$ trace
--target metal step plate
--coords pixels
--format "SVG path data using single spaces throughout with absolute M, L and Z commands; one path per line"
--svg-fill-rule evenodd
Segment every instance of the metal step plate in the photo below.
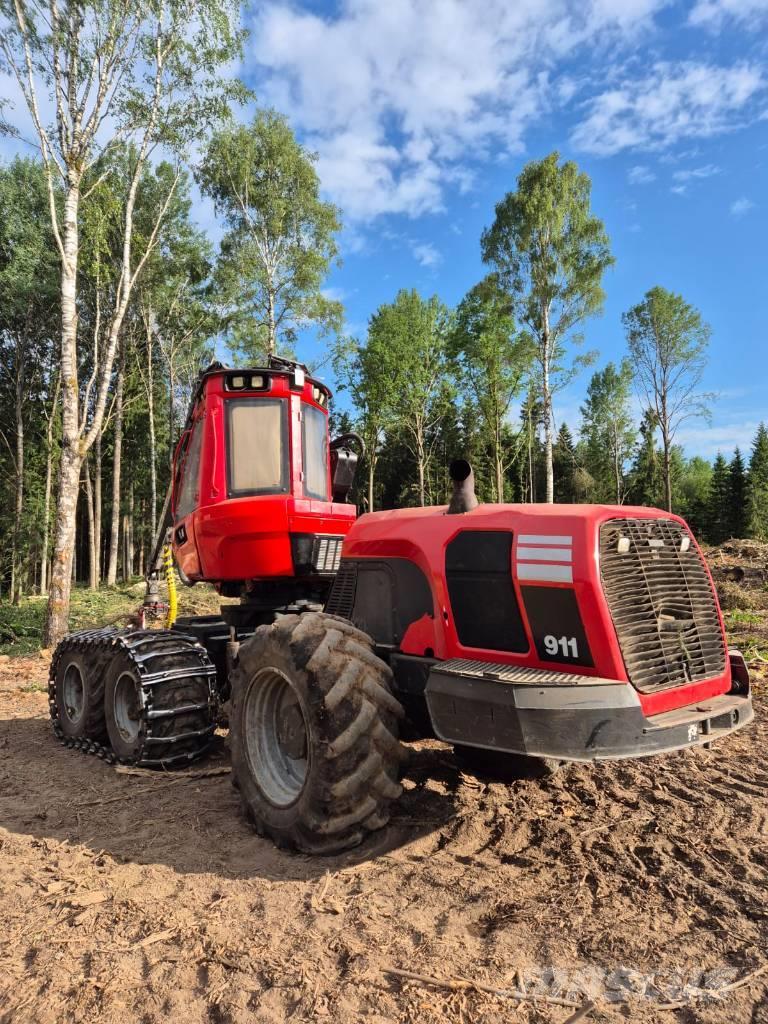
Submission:
M 436 663 L 432 672 L 462 678 L 492 681 L 514 685 L 535 686 L 624 685 L 623 681 L 546 669 L 538 669 L 522 666 L 506 665 L 476 660 L 462 659 L 453 659 Z

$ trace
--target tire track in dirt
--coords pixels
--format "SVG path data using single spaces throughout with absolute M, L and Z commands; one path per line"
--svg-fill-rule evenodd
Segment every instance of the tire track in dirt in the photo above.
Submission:
M 763 907 L 768 875 L 768 775 L 762 755 L 768 734 L 760 696 L 757 725 L 720 747 L 643 761 L 566 767 L 552 777 L 488 781 L 458 767 L 446 747 L 433 741 L 413 745 L 402 799 L 389 832 L 350 855 L 321 860 L 285 855 L 257 837 L 236 814 L 237 801 L 225 777 L 176 783 L 172 777 L 134 780 L 54 745 L 43 721 L 45 698 L 21 693 L 0 717 L 0 925 L 0 956 L 8 968 L 2 1024 L 47 1024 L 64 1018 L 153 1023 L 179 1018 L 194 1024 L 277 1024 L 290 1018 L 358 1024 L 359 1020 L 488 1024 L 509 1017 L 510 1006 L 476 993 L 441 993 L 384 979 L 387 964 L 431 974 L 471 977 L 502 986 L 515 984 L 515 972 L 634 969 L 642 976 L 679 970 L 687 975 L 725 967 L 742 974 L 754 967 L 768 947 L 768 920 Z M 735 1024 L 759 1019 L 761 986 L 735 992 L 725 1012 Z M 681 1024 L 722 1024 L 724 1007 L 701 1007 L 664 1016 Z M 513 1015 L 524 1022 L 560 1022 L 565 1014 L 522 1008 Z M 640 999 L 631 1006 L 632 1022 L 649 1024 L 660 1017 Z M 601 1020 L 612 1024 L 627 1019 L 619 1006 L 603 1010 Z M 75 904 L 86 892 L 104 899 L 88 908 Z

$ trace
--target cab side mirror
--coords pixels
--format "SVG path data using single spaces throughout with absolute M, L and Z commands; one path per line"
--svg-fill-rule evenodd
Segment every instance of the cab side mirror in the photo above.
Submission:
M 358 434 L 347 433 L 333 440 L 330 445 L 330 461 L 332 488 L 332 501 L 340 503 L 348 503 L 349 495 L 354 482 L 359 457 L 365 454 L 365 444 Z M 359 454 L 350 447 L 350 443 L 354 443 L 359 449 Z

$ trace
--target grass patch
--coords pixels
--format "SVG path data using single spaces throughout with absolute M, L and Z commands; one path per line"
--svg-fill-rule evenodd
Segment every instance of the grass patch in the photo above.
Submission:
M 756 625 L 762 622 L 763 618 L 762 616 L 753 612 L 737 609 L 725 612 L 726 625 Z
M 96 592 L 80 586 L 73 587 L 71 601 L 70 630 L 99 626 L 131 614 L 142 600 L 134 581 L 114 588 L 104 588 Z M 0 653 L 15 656 L 30 655 L 40 650 L 47 599 L 43 597 L 31 597 L 22 600 L 17 607 L 6 602 L 0 603 Z
M 127 624 L 127 619 L 137 611 L 144 598 L 144 582 L 140 577 L 127 582 L 93 591 L 81 585 L 72 588 L 69 630 L 73 631 L 113 624 L 120 626 Z M 23 656 L 37 653 L 40 649 L 47 599 L 43 597 L 30 597 L 22 600 L 17 607 L 7 602 L 0 602 L 0 655 Z M 211 586 L 201 583 L 189 589 L 179 584 L 179 615 L 213 614 L 219 610 L 219 597 Z

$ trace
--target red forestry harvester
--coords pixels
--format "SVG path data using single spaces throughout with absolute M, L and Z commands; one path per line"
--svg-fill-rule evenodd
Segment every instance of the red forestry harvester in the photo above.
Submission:
M 422 731 L 491 760 L 499 752 L 580 761 L 643 756 L 713 742 L 753 719 L 749 681 L 742 656 L 728 650 L 716 594 L 702 554 L 683 519 L 654 509 L 605 506 L 477 505 L 470 466 L 459 460 L 450 467 L 455 491 L 448 507 L 412 508 L 356 516 L 347 500 L 357 460 L 354 434 L 328 442 L 328 389 L 297 364 L 272 358 L 266 368 L 235 370 L 216 365 L 202 373 L 174 462 L 170 514 L 158 534 L 146 608 L 154 607 L 164 537 L 169 537 L 184 582 L 208 581 L 239 602 L 221 606 L 221 616 L 179 619 L 170 629 L 95 630 L 69 635 L 54 653 L 49 696 L 54 729 L 61 741 L 113 761 L 163 767 L 189 762 L 207 750 L 223 703 L 227 702 L 234 782 L 256 827 L 279 843 L 318 853 L 347 849 L 384 824 L 400 791 L 398 723 L 405 716 Z

